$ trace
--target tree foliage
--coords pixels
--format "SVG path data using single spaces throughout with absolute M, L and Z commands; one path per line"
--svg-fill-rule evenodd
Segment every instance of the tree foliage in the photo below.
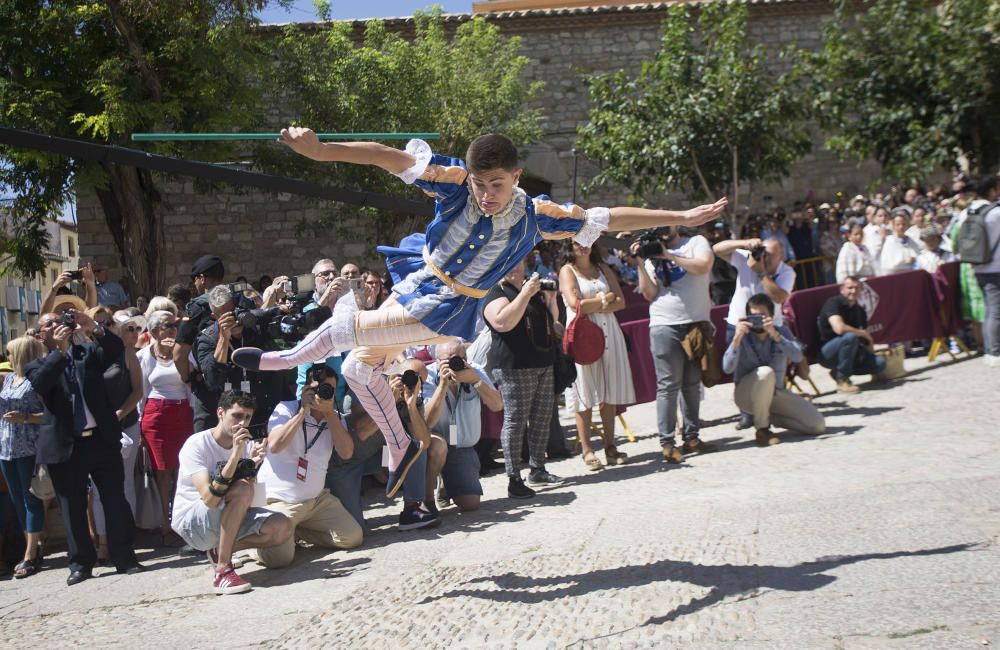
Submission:
M 276 61 L 270 87 L 280 90 L 288 113 L 297 116 L 296 123 L 321 131 L 440 132 L 441 139 L 431 143 L 435 151 L 461 157 L 472 139 L 484 133 L 502 132 L 521 145 L 540 138 L 539 113 L 526 106 L 541 91 L 541 83 L 525 84 L 521 75 L 530 60 L 519 54 L 520 39 L 503 37 L 497 27 L 478 17 L 459 25 L 450 37 L 439 9 L 428 12 L 415 12 L 413 38 L 388 32 L 380 19 L 367 22 L 362 40 L 354 40 L 351 23 L 329 21 L 319 28 L 290 25 L 272 47 Z M 399 196 L 414 196 L 414 191 L 380 170 L 353 165 L 318 165 L 279 149 L 259 149 L 258 160 L 264 169 L 288 171 L 300 177 Z M 417 225 L 410 220 L 344 204 L 315 226 L 336 226 L 339 233 L 380 243 L 390 242 Z M 366 227 L 357 229 L 355 216 L 361 216 Z
M 258 121 L 260 69 L 265 52 L 251 30 L 256 24 L 255 13 L 268 3 L 263 0 L 185 0 L 181 2 L 126 0 L 44 2 L 40 0 L 0 0 L 0 120 L 6 125 L 52 135 L 90 139 L 102 143 L 125 144 L 133 131 L 224 131 L 249 127 Z M 73 160 L 29 150 L 0 147 L 0 188 L 15 196 L 10 208 L 14 225 L 7 234 L 5 269 L 31 275 L 44 267 L 44 240 L 34 236 L 76 190 L 96 190 L 121 256 L 136 289 L 146 293 L 162 282 L 162 228 L 160 199 L 151 175 L 144 170 Z M 158 153 L 215 159 L 233 150 L 218 144 L 183 147 L 165 143 L 149 147 Z
M 959 152 L 964 152 L 981 171 L 992 170 L 1000 163 L 1000 28 L 1000 6 L 993 0 L 947 0 L 939 4 L 906 0 L 880 0 L 864 3 L 860 13 L 856 3 L 839 2 L 835 18 L 825 29 L 822 51 L 809 62 L 816 75 L 815 103 L 824 125 L 834 133 L 826 144 L 842 156 L 860 159 L 873 158 L 882 164 L 885 176 L 916 181 L 943 167 L 950 167 Z
M 622 184 L 641 197 L 660 192 L 683 191 L 693 198 L 714 198 L 724 192 L 732 194 L 734 212 L 739 182 L 776 181 L 786 175 L 792 163 L 809 149 L 811 141 L 804 124 L 805 104 L 797 89 L 797 77 L 791 74 L 776 78 L 767 67 L 766 49 L 747 40 L 747 9 L 743 3 L 710 3 L 693 10 L 688 4 L 671 5 L 663 22 L 661 46 L 653 60 L 644 62 L 638 75 L 632 78 L 624 72 L 592 76 L 588 80 L 593 107 L 578 140 L 578 150 L 602 165 L 591 185 Z

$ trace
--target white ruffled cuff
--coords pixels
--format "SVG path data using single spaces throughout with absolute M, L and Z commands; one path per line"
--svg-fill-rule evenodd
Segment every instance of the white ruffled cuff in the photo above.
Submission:
M 584 247 L 591 247 L 602 234 L 608 228 L 610 219 L 610 208 L 598 207 L 585 210 L 586 222 L 579 232 L 574 236 L 574 240 Z
M 423 173 L 429 164 L 433 153 L 428 143 L 421 139 L 411 139 L 407 144 L 405 151 L 416 158 L 415 163 L 410 167 L 395 175 L 407 184 L 413 184 Z

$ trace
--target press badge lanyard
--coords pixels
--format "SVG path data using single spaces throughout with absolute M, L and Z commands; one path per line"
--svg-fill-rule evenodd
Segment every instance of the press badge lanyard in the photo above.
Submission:
M 327 422 L 323 421 L 320 425 L 317 426 L 317 431 L 311 441 L 308 441 L 308 436 L 306 430 L 306 422 L 304 418 L 301 426 L 305 448 L 302 456 L 299 457 L 296 478 L 300 481 L 305 481 L 308 468 L 308 461 L 307 456 L 310 449 L 317 441 L 319 437 L 323 434 L 327 427 Z
M 458 438 L 458 430 L 456 417 L 457 415 L 457 409 L 462 393 L 459 389 L 453 397 L 450 390 L 445 394 L 446 402 L 446 407 L 449 412 L 449 437 L 448 444 L 451 446 L 457 446 Z M 454 405 L 450 402 L 454 398 Z
M 248 395 L 251 391 L 250 382 L 248 381 L 246 369 L 242 369 L 242 374 L 243 378 L 240 384 L 240 391 Z M 228 391 L 232 390 L 232 383 L 228 381 L 224 385 L 224 391 Z M 234 350 L 231 340 L 228 344 L 230 356 L 230 360 Z M 230 366 L 232 365 L 230 361 Z

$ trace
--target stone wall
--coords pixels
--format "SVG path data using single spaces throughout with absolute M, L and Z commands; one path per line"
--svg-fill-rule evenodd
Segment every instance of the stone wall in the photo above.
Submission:
M 587 121 L 588 95 L 582 79 L 585 74 L 623 69 L 633 74 L 659 47 L 663 3 L 612 10 L 504 12 L 489 17 L 507 34 L 522 37 L 522 52 L 532 60 L 526 73 L 527 81 L 545 80 L 545 91 L 535 103 L 545 116 L 543 141 L 526 149 L 525 170 L 551 184 L 553 197 L 567 201 L 573 198 L 574 174 L 578 189 L 598 171 L 595 163 L 581 157 L 575 160 L 572 150 L 578 127 Z M 339 263 L 352 260 L 382 268 L 380 262 L 361 234 L 354 240 L 300 227 L 331 209 L 329 205 L 315 200 L 234 189 L 203 194 L 195 191 L 194 183 L 161 179 L 163 193 L 167 200 L 166 217 L 167 245 L 165 250 L 168 278 L 184 280 L 193 260 L 203 253 L 217 253 L 225 259 L 229 278 L 244 275 L 253 280 L 263 274 L 302 273 L 319 257 L 331 257 Z M 805 198 L 810 191 L 820 200 L 827 200 L 835 189 L 856 194 L 878 175 L 878 165 L 841 162 L 822 147 L 822 137 L 817 133 L 813 152 L 804 157 L 782 184 L 741 189 L 744 203 L 750 197 L 758 207 L 768 195 L 780 206 Z M 812 49 L 819 46 L 822 22 L 831 18 L 831 3 L 817 0 L 751 4 L 749 31 L 754 41 L 764 43 L 777 70 L 782 64 L 776 54 L 789 43 Z M 119 261 L 95 198 L 81 195 L 78 210 L 81 253 L 118 267 Z M 577 189 L 576 199 L 591 205 L 621 203 L 626 197 L 624 190 L 604 189 L 586 197 Z M 682 194 L 661 197 L 664 208 L 687 205 Z M 412 22 L 390 20 L 388 27 L 405 34 L 412 31 Z M 448 18 L 450 29 L 467 18 L 453 16 Z

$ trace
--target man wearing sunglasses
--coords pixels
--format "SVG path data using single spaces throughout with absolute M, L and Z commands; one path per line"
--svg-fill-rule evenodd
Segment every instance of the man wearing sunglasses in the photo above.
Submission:
M 105 330 L 83 312 L 70 310 L 65 314 L 46 313 L 39 318 L 37 338 L 47 347 L 48 355 L 27 365 L 26 376 L 46 407 L 37 445 L 37 462 L 48 466 L 66 529 L 70 574 L 66 583 L 71 586 L 90 578 L 97 556 L 89 531 L 87 513 L 87 480 L 91 476 L 101 495 L 106 519 L 109 555 L 119 574 L 132 574 L 142 571 L 133 549 L 134 521 L 124 493 L 124 474 L 121 447 L 122 428 L 105 389 L 103 374 L 123 354 L 123 344 L 120 338 Z M 72 335 L 77 328 L 95 340 L 76 344 Z

